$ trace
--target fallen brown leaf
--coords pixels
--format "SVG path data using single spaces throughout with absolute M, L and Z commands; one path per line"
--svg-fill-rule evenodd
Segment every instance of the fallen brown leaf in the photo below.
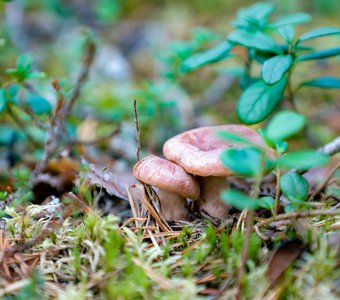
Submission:
M 281 276 L 288 267 L 301 255 L 305 248 L 305 244 L 299 240 L 295 239 L 291 240 L 285 242 L 271 252 L 268 265 L 268 272 L 267 274 L 270 284 L 273 285 L 277 284 Z

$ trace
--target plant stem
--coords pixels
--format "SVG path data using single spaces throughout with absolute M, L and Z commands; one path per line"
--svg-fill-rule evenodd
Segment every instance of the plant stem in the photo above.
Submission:
M 236 282 L 237 291 L 236 294 L 236 299 L 239 300 L 241 299 L 242 281 L 243 274 L 245 265 L 247 260 L 251 235 L 253 228 L 254 214 L 254 210 L 250 210 L 245 213 L 247 213 L 246 220 L 246 230 L 243 242 L 240 265 L 239 265 Z M 262 178 L 262 172 L 260 172 L 260 173 L 257 177 L 251 194 L 252 198 L 257 199 L 260 190 L 260 186 Z
M 340 214 L 340 210 L 311 210 L 313 211 L 295 212 L 287 213 L 278 215 L 274 217 L 269 218 L 260 222 L 255 225 L 258 228 L 262 227 L 275 221 L 288 220 L 288 219 L 297 218 L 305 218 L 315 216 L 339 216 Z
M 275 202 L 274 206 L 273 215 L 276 216 L 278 212 L 280 203 L 280 171 L 279 167 L 277 167 L 276 172 L 276 187 Z
M 12 108 L 10 103 L 8 103 L 7 107 L 7 111 L 9 115 L 19 128 L 24 134 L 29 142 L 36 148 L 42 147 L 41 146 L 41 145 L 35 141 L 33 137 L 29 131 L 28 132 L 27 127 L 15 112 Z
M 294 99 L 295 96 L 292 88 L 291 79 L 291 71 L 288 72 L 287 85 L 287 91 L 288 93 L 287 98 L 291 105 L 294 110 L 294 111 L 298 112 L 297 106 L 296 105 Z
M 245 72 L 246 82 L 248 83 L 251 77 L 251 70 L 252 60 L 251 55 L 249 49 L 247 51 L 247 57 L 245 63 Z

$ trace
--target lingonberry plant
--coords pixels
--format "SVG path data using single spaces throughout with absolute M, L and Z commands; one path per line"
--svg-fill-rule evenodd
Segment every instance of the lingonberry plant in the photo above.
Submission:
M 302 129 L 305 124 L 305 118 L 301 115 L 292 111 L 281 111 L 272 118 L 264 129 L 259 129 L 267 144 L 275 153 L 275 158 L 269 156 L 267 150 L 263 149 L 236 135 L 228 132 L 219 132 L 221 138 L 244 144 L 247 147 L 239 149 L 226 149 L 221 158 L 224 164 L 238 174 L 247 177 L 255 179 L 252 197 L 243 194 L 236 190 L 231 189 L 223 193 L 223 199 L 229 204 L 240 209 L 255 209 L 261 207 L 272 209 L 274 214 L 278 212 L 280 189 L 287 198 L 289 203 L 285 208 L 286 211 L 308 208 L 308 203 L 305 201 L 308 195 L 309 185 L 307 181 L 298 172 L 309 170 L 311 168 L 326 164 L 329 160 L 328 156 L 315 150 L 302 150 L 287 152 L 288 148 L 288 143 L 283 140 L 292 136 Z M 275 200 L 271 197 L 265 197 L 259 198 L 257 193 L 263 176 L 274 169 L 277 177 L 277 196 Z M 280 174 L 281 170 L 293 170 L 283 175 L 280 179 Z
M 340 54 L 340 47 L 317 50 L 305 43 L 325 36 L 340 35 L 340 28 L 334 27 L 320 27 L 296 37 L 294 26 L 311 21 L 311 16 L 305 13 L 299 13 L 272 19 L 271 17 L 274 11 L 274 4 L 266 2 L 260 2 L 246 8 L 240 9 L 237 14 L 237 18 L 231 24 L 235 30 L 230 33 L 227 38 L 213 47 L 204 51 L 190 54 L 190 43 L 187 44 L 185 55 L 177 56 L 183 58 L 179 68 L 177 69 L 178 73 L 186 73 L 200 68 L 207 65 L 229 59 L 230 60 L 241 55 L 233 51 L 238 46 L 244 48 L 246 53 L 243 57 L 243 69 L 241 73 L 241 85 L 244 90 L 237 103 L 237 116 L 245 124 L 256 124 L 267 118 L 284 98 L 295 108 L 294 98 L 296 93 L 303 87 L 340 88 L 340 78 L 329 76 L 313 78 L 296 83 L 291 80 L 294 69 L 299 68 L 302 62 L 310 60 L 326 59 Z M 261 73 L 254 73 L 252 67 L 256 61 L 261 64 Z
M 25 136 L 30 143 L 37 148 L 40 146 L 38 139 L 32 132 L 30 124 L 26 121 L 28 116 L 35 119 L 51 113 L 52 109 L 50 102 L 40 95 L 32 84 L 32 80 L 40 79 L 45 77 L 45 73 L 33 71 L 31 55 L 25 54 L 21 54 L 17 59 L 15 68 L 6 69 L 5 73 L 11 78 L 8 82 L 3 83 L 0 87 L 0 115 L 7 114 L 16 126 L 6 125 L 0 125 L 0 145 L 9 145 L 24 136 Z

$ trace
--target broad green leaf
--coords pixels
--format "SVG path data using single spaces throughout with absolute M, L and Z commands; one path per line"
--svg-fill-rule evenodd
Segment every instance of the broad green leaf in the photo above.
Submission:
M 21 54 L 18 58 L 16 62 L 16 68 L 22 72 L 26 72 L 30 70 L 32 63 L 32 57 L 30 55 L 26 54 Z
M 7 101 L 6 92 L 5 90 L 0 88 L 0 114 L 6 107 Z
M 297 50 L 295 51 L 313 51 L 316 50 L 312 47 L 299 44 L 298 44 L 295 49 Z
M 222 192 L 221 197 L 224 202 L 229 205 L 238 209 L 238 210 L 249 209 L 256 209 L 260 207 L 258 200 L 252 198 L 234 189 L 230 189 Z
M 300 169 L 304 170 L 319 166 L 324 165 L 329 161 L 329 157 L 324 154 L 314 150 L 301 150 L 299 151 L 291 152 L 284 155 L 277 159 L 276 162 L 280 167 L 287 169 Z
M 288 144 L 287 142 L 282 140 L 279 140 L 275 142 L 275 148 L 277 152 L 282 154 L 288 150 Z
M 311 87 L 328 88 L 333 88 L 340 89 L 340 78 L 328 76 L 326 76 L 324 77 L 314 78 L 314 79 L 302 82 L 299 86 L 299 88 L 305 86 Z
M 296 211 L 296 206 L 292 203 L 290 203 L 284 207 L 285 214 L 286 213 L 288 213 Z
M 33 72 L 29 74 L 28 73 L 27 78 L 32 79 L 41 79 L 46 77 L 46 74 L 43 72 Z
M 340 28 L 334 27 L 321 27 L 316 29 L 315 29 L 302 35 L 298 38 L 297 43 L 312 39 L 320 37 L 338 34 L 340 34 Z
M 237 17 L 243 19 L 251 19 L 258 20 L 258 21 L 267 19 L 274 10 L 274 6 L 272 3 L 264 2 L 258 2 L 248 7 L 239 9 L 237 13 Z
M 280 180 L 280 187 L 283 193 L 289 200 L 297 202 L 305 200 L 308 194 L 309 186 L 309 185 L 306 179 L 302 176 L 295 172 L 290 172 L 292 173 L 287 173 L 282 176 Z
M 313 52 L 303 55 L 298 56 L 296 59 L 296 61 L 301 61 L 317 59 L 322 59 L 334 56 L 340 55 L 340 47 L 336 47 L 334 48 L 323 50 Z
M 288 25 L 286 26 L 280 27 L 278 30 L 278 32 L 286 42 L 288 44 L 292 43 L 293 39 L 294 41 L 295 30 L 293 26 Z
M 242 149 L 227 149 L 222 153 L 221 158 L 223 164 L 237 174 L 245 176 L 255 176 L 261 173 L 265 169 L 271 168 L 271 161 L 265 158 L 263 153 L 258 149 L 254 147 L 247 147 Z
M 52 109 L 51 104 L 44 98 L 39 95 L 32 93 L 27 93 L 25 101 L 26 103 L 31 109 L 34 113 L 40 115 L 38 114 L 50 113 Z
M 237 19 L 231 23 L 233 25 L 238 28 L 243 29 L 257 29 L 263 25 L 267 23 L 268 18 L 274 9 L 274 5 L 270 3 L 266 2 L 260 2 L 252 5 L 248 7 L 239 9 L 237 13 Z
M 237 115 L 241 121 L 247 124 L 254 124 L 259 122 L 263 120 L 271 113 L 278 103 L 282 100 L 284 91 L 286 84 L 286 79 L 284 78 L 274 85 L 270 86 L 266 85 L 262 80 L 258 81 L 247 88 L 241 96 L 237 104 Z
M 7 89 L 8 100 L 12 103 L 17 105 L 19 102 L 19 95 L 21 87 L 17 84 L 12 84 L 14 85 L 10 85 Z
M 262 77 L 266 84 L 272 85 L 280 81 L 292 65 L 293 61 L 293 59 L 291 55 L 279 55 L 271 58 L 265 61 L 262 67 Z
M 181 67 L 182 71 L 185 72 L 191 71 L 210 63 L 216 62 L 228 57 L 230 51 L 232 47 L 232 45 L 227 42 L 223 42 L 210 49 L 194 55 L 190 57 L 185 60 L 184 61 Z
M 268 196 L 264 197 L 262 197 L 257 200 L 260 207 L 262 207 L 268 209 L 273 209 L 275 202 L 275 201 L 272 197 Z
M 1 125 L 0 123 L 0 145 L 7 145 L 12 141 L 14 133 L 15 135 L 16 133 L 16 131 L 12 128 L 5 125 Z
M 228 37 L 228 41 L 235 44 L 241 45 L 248 48 L 252 48 L 258 50 L 270 52 L 280 53 L 282 52 L 280 48 L 276 43 L 270 36 L 259 31 L 255 32 L 249 32 L 241 30 L 231 32 Z
M 6 69 L 5 73 L 11 75 L 11 76 L 19 81 L 21 81 L 25 79 L 27 74 L 25 74 L 27 73 L 22 71 L 18 69 L 9 68 L 11 69 Z
M 273 141 L 282 140 L 287 138 L 293 135 L 302 129 L 306 122 L 306 120 L 304 116 L 298 113 L 291 111 L 281 111 L 274 116 L 270 121 L 267 126 L 265 131 L 268 138 Z
M 295 14 L 280 18 L 274 22 L 270 24 L 270 27 L 275 27 L 275 28 L 284 26 L 289 25 L 301 24 L 305 23 L 310 22 L 312 18 L 311 17 L 309 14 L 305 13 L 298 13 L 296 14 Z

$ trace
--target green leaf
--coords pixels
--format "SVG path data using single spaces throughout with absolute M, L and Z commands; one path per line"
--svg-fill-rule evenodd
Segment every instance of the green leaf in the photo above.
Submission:
M 21 86 L 17 84 L 12 84 L 14 85 L 10 85 L 7 89 L 8 100 L 12 103 L 16 105 L 19 104 L 19 97 Z
M 285 214 L 286 213 L 288 213 L 296 211 L 296 206 L 292 203 L 289 204 L 284 207 Z
M 220 61 L 224 59 L 229 56 L 229 53 L 232 48 L 232 45 L 227 42 L 223 42 L 210 49 L 194 55 L 188 58 L 182 63 L 181 69 L 184 73 L 185 72 L 191 71 L 208 64 Z
M 31 67 L 32 63 L 32 57 L 30 55 L 26 54 L 21 54 L 18 58 L 16 62 L 16 68 L 22 72 L 26 72 L 25 73 L 29 71 Z
M 275 27 L 275 28 L 284 26 L 289 25 L 301 24 L 305 23 L 310 22 L 312 18 L 311 17 L 309 14 L 305 13 L 298 13 L 284 17 L 282 17 L 274 22 L 270 24 L 270 27 Z
M 338 34 L 340 34 L 340 28 L 334 27 L 321 27 L 316 29 L 315 29 L 302 35 L 298 38 L 297 43 L 312 39 L 320 37 Z
M 0 113 L 5 110 L 7 102 L 6 92 L 5 90 L 0 88 Z
M 302 129 L 306 122 L 306 118 L 302 115 L 298 113 L 291 111 L 281 111 L 274 116 L 270 121 L 267 126 L 265 131 L 268 138 L 273 141 L 282 140 L 287 138 L 293 135 Z
M 302 82 L 299 86 L 299 88 L 305 86 L 311 87 L 328 88 L 333 88 L 340 89 L 340 78 L 328 76 L 324 76 L 326 77 L 321 77 L 315 78 L 311 80 Z
M 237 174 L 244 176 L 248 176 L 250 177 L 259 175 L 263 170 L 271 167 L 271 162 L 265 158 L 263 153 L 257 148 L 253 147 L 248 147 L 241 149 L 227 149 L 222 153 L 221 157 L 222 163 Z
M 262 197 L 257 200 L 260 207 L 261 207 L 271 210 L 269 209 L 273 209 L 275 202 L 275 201 L 272 197 L 268 196 L 264 197 Z
M 263 120 L 271 113 L 278 103 L 282 100 L 284 91 L 286 84 L 286 79 L 284 78 L 274 85 L 270 86 L 265 84 L 262 80 L 254 83 L 247 88 L 241 96 L 237 104 L 237 115 L 241 121 L 247 124 L 254 124 L 259 122 Z
M 336 47 L 334 48 L 323 50 L 313 52 L 303 55 L 298 56 L 296 59 L 296 61 L 301 61 L 318 59 L 322 59 L 335 56 L 340 55 L 340 47 Z
M 291 44 L 294 39 L 295 31 L 295 30 L 293 26 L 288 25 L 286 26 L 280 27 L 278 30 L 278 32 L 286 42 L 286 43 Z
M 16 133 L 16 131 L 12 128 L 5 125 L 1 125 L 0 123 L 0 145 L 8 145 L 13 139 L 13 137 Z
M 265 61 L 262 67 L 262 77 L 266 84 L 272 85 L 280 81 L 292 65 L 293 61 L 293 59 L 291 55 L 279 55 L 271 58 Z
M 238 210 L 249 209 L 256 209 L 260 207 L 259 202 L 256 200 L 234 189 L 230 189 L 222 192 L 221 197 L 224 202 L 229 205 L 238 209 Z
M 247 28 L 249 29 L 254 28 L 256 29 L 260 27 L 267 22 L 268 18 L 273 11 L 274 9 L 274 5 L 270 3 L 266 2 L 260 2 L 252 5 L 248 7 L 239 9 L 237 13 L 237 20 L 232 22 L 232 25 L 236 26 L 238 28 L 243 29 Z
M 237 15 L 238 18 L 243 19 L 251 19 L 260 21 L 263 20 L 267 19 L 274 10 L 274 6 L 272 3 L 264 2 L 258 2 L 248 7 L 239 9 Z
M 51 112 L 52 108 L 50 103 L 44 98 L 37 94 L 31 93 L 27 93 L 25 101 L 26 103 L 31 109 L 34 113 L 39 115 L 42 114 L 47 113 L 49 114 Z
M 288 153 L 284 155 L 277 159 L 277 163 L 280 167 L 288 169 L 299 169 L 303 170 L 327 164 L 329 160 L 329 158 L 327 155 L 314 150 L 302 150 Z
M 278 153 L 282 154 L 288 150 L 288 143 L 282 140 L 279 140 L 275 142 L 275 148 Z
M 308 194 L 309 186 L 309 185 L 306 179 L 302 176 L 295 172 L 290 172 L 292 173 L 287 173 L 282 176 L 280 180 L 280 187 L 284 195 L 290 200 L 296 202 L 300 202 L 305 200 Z
M 32 79 L 41 79 L 46 77 L 46 74 L 43 72 L 33 72 L 29 74 L 28 73 L 27 78 Z
M 281 49 L 280 48 L 276 43 L 270 36 L 259 31 L 255 32 L 249 32 L 241 30 L 231 32 L 228 37 L 228 41 L 235 44 L 241 45 L 248 48 L 252 48 L 258 50 L 270 52 L 281 53 Z

